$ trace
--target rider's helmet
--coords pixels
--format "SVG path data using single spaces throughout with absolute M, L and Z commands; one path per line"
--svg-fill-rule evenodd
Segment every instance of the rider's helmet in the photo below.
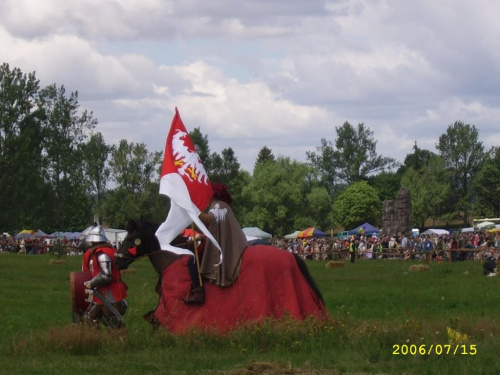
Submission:
M 101 225 L 92 225 L 87 228 L 81 233 L 79 247 L 82 248 L 88 248 L 97 244 L 101 243 L 105 243 L 109 242 L 103 229 Z

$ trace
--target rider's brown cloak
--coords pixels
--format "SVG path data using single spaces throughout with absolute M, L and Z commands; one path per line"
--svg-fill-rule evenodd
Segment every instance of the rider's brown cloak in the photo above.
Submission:
M 201 265 L 201 275 L 213 283 L 220 286 L 228 286 L 232 284 L 238 276 L 241 257 L 243 252 L 249 245 L 245 235 L 240 226 L 229 204 L 220 200 L 213 200 L 208 213 L 212 218 L 208 229 L 220 245 L 222 252 L 223 259 L 221 265 L 216 265 L 219 261 L 219 250 L 207 239 Z

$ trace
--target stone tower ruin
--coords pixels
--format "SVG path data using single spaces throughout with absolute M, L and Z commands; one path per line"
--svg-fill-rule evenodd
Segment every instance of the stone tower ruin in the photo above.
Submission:
M 382 235 L 399 235 L 402 233 L 408 236 L 412 234 L 411 203 L 411 197 L 410 190 L 406 188 L 401 188 L 396 200 L 387 200 L 383 202 L 382 219 Z

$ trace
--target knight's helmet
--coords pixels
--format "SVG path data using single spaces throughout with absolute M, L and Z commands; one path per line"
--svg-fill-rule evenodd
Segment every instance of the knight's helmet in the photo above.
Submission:
M 78 247 L 85 249 L 100 243 L 108 243 L 109 241 L 106 236 L 105 232 L 101 225 L 91 225 L 82 232 L 80 236 L 80 242 Z

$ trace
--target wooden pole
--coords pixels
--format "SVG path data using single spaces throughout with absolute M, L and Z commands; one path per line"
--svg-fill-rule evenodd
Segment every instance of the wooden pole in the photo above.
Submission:
M 191 224 L 191 225 L 193 236 L 194 251 L 195 255 L 196 262 L 198 273 L 199 278 L 200 286 L 203 286 L 202 278 L 201 276 L 200 269 L 200 265 L 198 252 L 196 236 L 195 232 L 194 223 Z

